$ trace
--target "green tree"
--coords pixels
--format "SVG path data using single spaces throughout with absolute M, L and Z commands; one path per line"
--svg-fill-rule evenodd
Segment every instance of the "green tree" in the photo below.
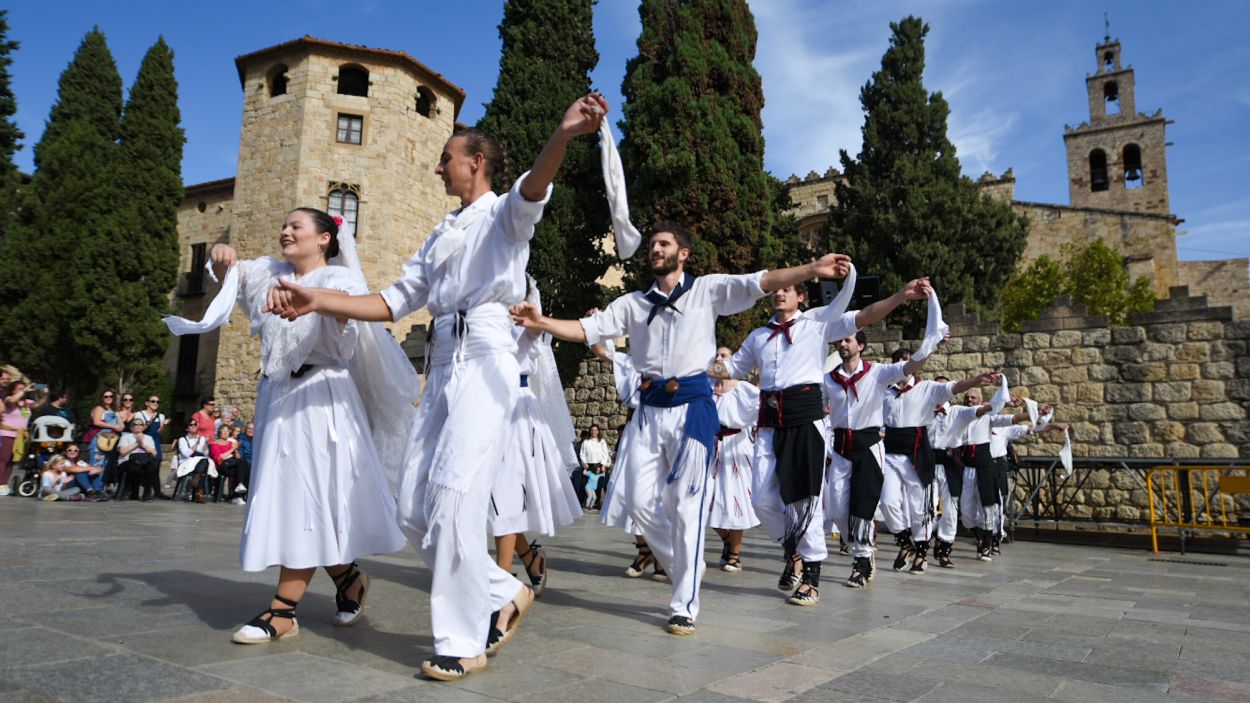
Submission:
M 1069 243 L 1062 248 L 1063 263 L 1059 263 L 1043 256 L 1012 277 L 1004 288 L 1002 296 L 1003 327 L 1005 331 L 1019 332 L 1022 322 L 1038 318 L 1043 310 L 1051 306 L 1056 295 L 1069 295 L 1074 304 L 1084 305 L 1090 315 L 1106 315 L 1114 326 L 1130 324 L 1133 313 L 1151 311 L 1156 296 L 1149 278 L 1141 277 L 1131 281 L 1121 255 L 1100 239 L 1094 239 L 1085 244 Z
M 184 193 L 180 173 L 185 136 L 180 124 L 173 53 L 162 37 L 147 51 L 128 97 L 120 125 L 121 138 L 117 181 L 126 210 L 118 213 L 125 244 L 120 247 L 107 246 L 95 256 L 111 259 L 111 270 L 103 266 L 105 276 L 112 276 L 117 304 L 128 306 L 120 325 L 110 328 L 99 328 L 100 318 L 90 317 L 76 322 L 76 335 L 98 336 L 113 333 L 113 343 L 103 358 L 124 389 L 140 378 L 150 383 L 152 374 L 161 375 L 161 361 L 170 335 L 159 317 L 169 312 L 169 293 L 176 285 L 178 261 L 177 207 Z
M 621 152 L 629 187 L 630 203 L 639 226 L 663 219 L 676 221 L 688 228 L 695 242 L 690 267 L 696 272 L 744 272 L 777 265 L 791 250 L 784 228 L 776 231 L 778 198 L 763 167 L 764 144 L 760 114 L 764 101 L 760 76 L 753 66 L 757 37 L 753 18 L 745 0 L 643 0 L 640 7 L 642 31 L 638 41 L 638 55 L 628 62 L 622 89 L 624 97 Z M 721 342 L 733 346 L 739 343 L 756 321 L 749 316 L 722 319 L 717 327 Z M 635 284 L 646 282 L 645 261 L 636 262 L 633 274 Z
M 492 99 L 477 126 L 500 139 L 509 154 L 508 167 L 496 185 L 506 188 L 529 167 L 570 104 L 591 91 L 589 74 L 599 60 L 592 31 L 593 0 L 508 0 L 499 30 L 502 41 L 500 70 Z M 528 269 L 540 285 L 545 310 L 556 317 L 579 317 L 588 309 L 601 303 L 598 281 L 612 262 L 599 245 L 610 226 L 598 151 L 592 138 L 579 138 L 570 143 L 550 201 L 534 236 Z M 569 378 L 586 352 L 583 345 L 556 344 L 556 356 L 562 372 Z
M 9 27 L 7 21 L 7 10 L 0 9 L 0 203 L 4 203 L 4 211 L 0 213 L 0 242 L 4 237 L 15 211 L 13 205 L 19 183 L 18 170 L 13 158 L 24 136 L 14 121 L 17 108 L 16 100 L 11 87 L 11 80 L 9 68 L 12 64 L 11 54 L 19 48 L 18 42 L 8 39 Z
M 964 302 L 969 309 L 984 312 L 994 308 L 1001 286 L 1012 273 L 1026 243 L 1027 219 L 983 194 L 973 181 L 962 176 L 954 145 L 947 139 L 946 126 L 949 108 L 941 93 L 929 93 L 923 85 L 924 39 L 929 27 L 914 16 L 890 25 L 894 35 L 878 69 L 859 94 L 865 114 L 862 150 L 854 160 L 843 150 L 840 159 L 845 177 L 835 188 L 837 202 L 824 233 L 829 249 L 853 255 L 859 273 L 880 275 L 884 293 L 896 290 L 912 278 L 929 275 L 944 302 Z M 898 311 L 894 319 L 913 331 L 924 321 L 924 306 L 909 306 Z
M 35 152 L 36 171 L 29 185 L 22 189 L 22 213 L 0 251 L 0 299 L 13 302 L 0 321 L 0 342 L 5 356 L 33 375 L 83 392 L 93 389 L 102 380 L 102 356 L 113 342 L 113 334 L 76 336 L 74 322 L 90 316 L 113 316 L 116 311 L 100 306 L 100 298 L 114 288 L 114 281 L 98 268 L 110 265 L 102 250 L 126 246 L 118 226 L 117 149 L 122 105 L 121 80 L 103 34 L 96 28 L 86 34 L 71 63 L 60 77 L 58 97 Z

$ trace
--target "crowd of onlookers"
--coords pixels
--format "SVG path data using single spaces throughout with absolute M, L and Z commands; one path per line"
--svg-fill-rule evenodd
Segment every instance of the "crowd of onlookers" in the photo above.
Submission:
M 214 398 L 206 398 L 180 434 L 170 429 L 170 420 L 161 411 L 161 398 L 154 394 L 141 395 L 105 390 L 80 424 L 66 391 L 34 384 L 12 365 L 0 367 L 0 497 L 19 493 L 36 495 L 47 501 L 102 501 L 112 499 L 156 500 L 177 498 L 203 503 L 210 499 L 245 504 L 250 474 L 254 426 L 242 418 L 237 407 L 218 408 Z

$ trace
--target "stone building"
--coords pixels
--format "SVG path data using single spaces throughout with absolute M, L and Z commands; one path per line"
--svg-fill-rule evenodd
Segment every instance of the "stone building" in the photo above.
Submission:
M 1120 41 L 1107 38 L 1095 47 L 1096 71 L 1085 78 L 1090 113 L 1089 122 L 1065 127 L 1070 202 L 1066 205 L 1019 201 L 1014 198 L 1015 176 L 1010 169 L 1000 176 L 986 173 L 978 181 L 989 196 L 1006 202 L 1029 219 L 1029 239 L 1021 266 L 1043 255 L 1058 258 L 1063 244 L 1099 238 L 1122 254 L 1131 277 L 1151 279 L 1158 297 L 1165 297 L 1173 286 L 1183 286 L 1219 305 L 1231 306 L 1239 318 L 1250 319 L 1250 259 L 1242 258 L 1211 261 L 1179 261 L 1176 247 L 1177 227 L 1184 221 L 1170 211 L 1165 128 L 1170 123 L 1159 109 L 1151 114 L 1139 113 L 1136 106 L 1134 68 L 1122 64 Z M 806 178 L 790 177 L 790 192 L 802 234 L 813 239 L 827 220 L 830 206 L 836 203 L 834 188 L 841 175 L 831 167 L 823 176 L 811 171 Z
M 406 53 L 338 43 L 307 36 L 242 56 L 235 60 L 244 99 L 237 173 L 231 178 L 188 186 L 178 215 L 182 275 L 174 295 L 181 315 L 199 319 L 217 287 L 201 272 L 210 248 L 220 242 L 232 244 L 243 258 L 278 254 L 276 241 L 285 214 L 294 207 L 314 206 L 356 223 L 360 257 L 371 288 L 377 290 L 397 277 L 404 262 L 455 203 L 434 173 L 443 145 L 452 132 L 466 93 L 460 88 Z M 230 323 L 213 333 L 172 339 L 165 365 L 175 381 L 176 411 L 193 409 L 200 395 L 215 394 L 221 404 L 253 405 L 259 351 L 257 340 L 249 337 L 247 320 L 236 310 Z M 424 339 L 420 314 L 392 326 L 397 338 Z

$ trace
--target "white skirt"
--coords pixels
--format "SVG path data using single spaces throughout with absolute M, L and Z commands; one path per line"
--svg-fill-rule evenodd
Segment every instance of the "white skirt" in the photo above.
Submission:
M 751 486 L 753 478 L 753 458 L 754 444 L 749 429 L 718 439 L 712 469 L 712 500 L 709 513 L 708 525 L 714 529 L 745 530 L 760 524 L 751 503 Z
M 622 470 L 625 458 L 629 453 L 629 444 L 632 434 L 630 430 L 633 420 L 622 429 L 615 456 L 613 471 L 611 471 L 600 510 L 600 522 L 606 526 L 624 530 L 633 535 L 642 535 L 641 530 L 630 518 L 626 503 L 622 494 L 618 495 L 623 489 L 619 478 L 626 472 Z M 659 505 L 658 494 L 656 500 Z
M 542 416 L 538 400 L 529 388 L 522 387 L 505 431 L 503 463 L 496 475 L 493 487 L 488 521 L 494 537 L 523 532 L 555 535 L 555 528 L 569 525 L 583 513 L 552 433 Z
M 302 377 L 260 382 L 255 417 L 254 461 L 240 552 L 243 569 L 256 572 L 275 565 L 302 568 L 347 564 L 364 555 L 394 552 L 404 548 L 405 539 L 396 521 L 396 506 L 365 420 L 366 414 L 354 383 L 346 369 L 317 366 Z

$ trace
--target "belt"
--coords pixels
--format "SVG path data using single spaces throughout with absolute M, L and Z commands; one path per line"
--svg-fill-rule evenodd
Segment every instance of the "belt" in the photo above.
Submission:
M 520 374 L 520 387 L 525 388 L 529 386 L 529 374 Z

